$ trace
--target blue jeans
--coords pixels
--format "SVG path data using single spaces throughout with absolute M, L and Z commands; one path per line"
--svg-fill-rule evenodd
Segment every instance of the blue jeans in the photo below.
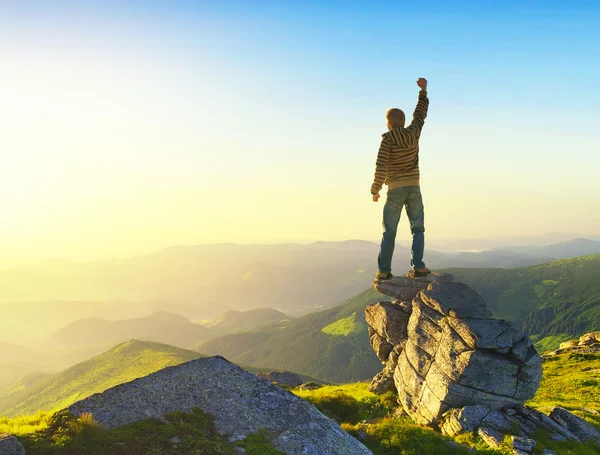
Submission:
M 413 270 L 425 267 L 423 260 L 424 248 L 424 208 L 421 194 L 419 186 L 409 186 L 396 188 L 387 192 L 387 198 L 383 212 L 383 233 L 378 261 L 378 268 L 380 272 L 385 273 L 391 272 L 391 265 L 398 225 L 403 206 L 406 206 L 406 212 L 410 223 L 410 227 L 413 237 L 411 253 L 411 266 Z

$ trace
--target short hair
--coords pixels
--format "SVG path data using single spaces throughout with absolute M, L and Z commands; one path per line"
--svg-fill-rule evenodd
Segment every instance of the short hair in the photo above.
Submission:
M 396 108 L 389 108 L 386 112 L 386 118 L 387 122 L 389 122 L 392 127 L 404 126 L 405 120 L 405 116 L 404 112 L 400 109 Z

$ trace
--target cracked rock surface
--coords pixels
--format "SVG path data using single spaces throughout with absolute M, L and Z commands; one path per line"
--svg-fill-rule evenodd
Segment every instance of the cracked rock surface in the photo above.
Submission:
M 594 441 L 600 444 L 600 432 L 585 420 L 561 408 L 553 408 L 549 415 L 523 405 L 537 392 L 542 377 L 542 362 L 530 339 L 510 322 L 493 318 L 484 301 L 474 290 L 461 283 L 453 283 L 449 274 L 433 273 L 425 278 L 398 277 L 373 285 L 379 291 L 396 299 L 391 302 L 380 302 L 365 309 L 371 344 L 386 367 L 371 381 L 370 390 L 377 393 L 397 389 L 399 403 L 407 414 L 417 423 L 439 428 L 443 434 L 453 436 L 468 432 L 474 432 L 492 448 L 501 448 L 517 455 L 532 454 L 537 444 L 533 437 L 538 430 L 546 430 L 553 441 Z M 593 332 L 566 344 L 561 349 L 579 349 L 600 346 L 600 332 Z M 553 455 L 547 449 L 544 454 Z
M 110 429 L 152 417 L 159 418 L 165 414 L 177 411 L 189 411 L 196 407 L 214 416 L 216 429 L 222 434 L 237 436 L 258 432 L 262 428 L 266 429 L 272 443 L 276 448 L 289 455 L 372 455 L 371 451 L 341 428 L 336 422 L 326 417 L 308 402 L 262 378 L 256 376 L 231 363 L 222 357 L 218 356 L 195 360 L 161 370 L 147 376 L 112 388 L 71 405 L 68 410 L 77 416 L 89 412 L 101 426 Z
M 399 396 L 399 402 L 416 423 L 437 426 L 444 413 L 451 409 L 474 405 L 483 405 L 490 409 L 499 409 L 522 404 L 534 396 L 540 383 L 542 373 L 541 360 L 530 339 L 510 322 L 492 318 L 484 300 L 466 284 L 452 282 L 451 275 L 434 273 L 424 278 L 399 277 L 373 284 L 381 292 L 401 300 L 381 302 L 366 308 L 365 312 L 371 335 L 371 343 L 380 359 L 387 365 L 370 386 L 372 391 L 382 391 L 390 388 L 391 378 Z M 396 349 L 396 356 L 391 355 Z

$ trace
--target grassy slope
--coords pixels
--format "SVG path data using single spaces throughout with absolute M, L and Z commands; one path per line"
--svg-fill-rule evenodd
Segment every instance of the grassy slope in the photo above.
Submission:
M 332 382 L 345 382 L 364 379 L 374 376 L 381 368 L 381 363 L 375 355 L 370 345 L 363 309 L 369 304 L 382 300 L 391 300 L 388 296 L 383 296 L 373 289 L 369 289 L 336 307 L 325 311 L 310 314 L 292 321 L 286 327 L 276 327 L 266 332 L 231 335 L 206 342 L 200 345 L 197 350 L 209 355 L 219 354 L 237 363 L 255 366 L 266 366 L 300 372 Z
M 133 380 L 164 368 L 176 365 L 202 356 L 195 352 L 153 342 L 145 342 L 133 340 L 119 345 L 98 356 L 78 364 L 64 371 L 39 382 L 33 388 L 17 391 L 8 397 L 4 397 L 0 403 L 0 414 L 7 415 L 29 414 L 42 410 L 55 410 L 60 409 L 95 393 L 101 392 L 116 385 Z
M 108 432 L 95 428 L 89 422 L 55 421 L 48 414 L 14 419 L 0 418 L 0 433 L 6 432 L 18 435 L 25 445 L 29 455 L 69 455 L 74 453 L 103 454 L 102 448 L 114 447 L 117 442 L 125 443 L 126 452 L 115 451 L 110 453 L 146 454 L 142 448 L 151 448 L 158 455 L 175 453 L 166 441 L 175 435 L 179 436 L 189 450 L 199 450 L 191 453 L 231 453 L 211 428 L 210 419 L 199 412 L 191 415 L 179 413 L 168 419 L 170 423 L 143 422 L 128 426 L 116 432 Z M 490 450 L 474 435 L 460 435 L 456 441 L 476 449 L 470 453 L 466 447 L 448 445 L 451 440 L 430 429 L 415 425 L 407 417 L 393 418 L 396 398 L 391 392 L 378 397 L 367 390 L 367 382 L 324 387 L 313 391 L 293 390 L 297 395 L 314 403 L 323 413 L 336 420 L 350 433 L 365 440 L 365 444 L 377 455 L 492 454 L 498 455 L 504 452 Z M 586 355 L 564 354 L 544 363 L 544 377 L 538 394 L 528 405 L 541 409 L 550 405 L 558 405 L 568 408 L 600 428 L 600 418 L 592 411 L 600 411 L 600 396 L 598 384 L 600 377 L 600 355 Z M 539 434 L 536 454 L 541 454 L 544 448 L 552 449 L 557 455 L 600 455 L 600 447 L 592 443 L 552 442 L 543 434 Z M 258 435 L 257 440 L 249 440 L 246 445 L 248 453 L 259 455 L 276 454 Z M 587 412 L 577 409 L 587 408 Z
M 138 422 L 109 431 L 102 428 L 86 416 L 75 418 L 67 413 L 59 413 L 53 416 L 42 414 L 26 419 L 4 421 L 4 425 L 13 434 L 17 435 L 24 446 L 28 455 L 115 455 L 119 454 L 136 455 L 146 455 L 150 453 L 157 455 L 193 454 L 214 455 L 234 455 L 236 452 L 234 444 L 228 441 L 226 436 L 220 435 L 215 429 L 212 416 L 204 413 L 198 408 L 189 413 L 178 412 L 165 415 L 164 420 L 152 419 Z M 244 448 L 249 455 L 284 455 L 269 444 L 264 434 L 257 434 L 235 444 Z M 3 423 L 0 417 L 0 430 Z M 174 443 L 173 438 L 179 439 Z M 23 425 L 29 423 L 29 427 Z
M 299 318 L 282 327 L 276 327 L 265 331 L 232 335 L 211 340 L 200 345 L 196 350 L 208 354 L 221 354 L 235 362 L 256 366 L 263 365 L 305 373 L 333 382 L 344 382 L 367 379 L 379 371 L 380 365 L 369 345 L 363 310 L 365 306 L 380 300 L 391 300 L 373 290 L 367 290 L 339 306 Z M 563 340 L 589 331 L 600 330 L 600 272 L 600 254 L 578 258 L 556 261 L 542 265 L 513 269 L 450 269 L 457 281 L 468 283 L 482 295 L 497 317 L 514 320 L 539 342 L 540 349 L 554 348 Z
M 522 323 L 525 331 L 539 340 L 549 336 L 559 336 L 549 347 L 553 347 L 560 337 L 575 336 L 600 329 L 600 255 L 600 254 L 576 258 L 561 260 L 535 266 L 512 269 L 448 269 L 455 275 L 455 279 L 471 286 L 485 299 L 496 316 Z
M 37 381 L 31 380 L 23 381 L 0 397 L 0 414 L 10 416 L 29 414 L 40 411 L 50 411 L 62 409 L 79 400 L 112 387 L 147 375 L 166 367 L 173 366 L 203 356 L 196 352 L 158 343 L 133 340 L 116 346 L 106 352 L 57 374 L 51 375 L 41 375 Z M 247 367 L 242 365 L 242 367 L 256 374 L 274 370 L 271 368 Z M 319 379 L 305 375 L 300 375 L 305 382 L 324 383 Z

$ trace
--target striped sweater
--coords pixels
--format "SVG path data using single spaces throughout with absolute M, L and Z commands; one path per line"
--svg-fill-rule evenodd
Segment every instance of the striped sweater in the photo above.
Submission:
M 418 102 L 414 112 L 411 124 L 407 127 L 397 127 L 383 134 L 377 158 L 374 182 L 371 187 L 371 194 L 378 194 L 384 183 L 388 185 L 388 189 L 404 186 L 418 186 L 420 177 L 418 164 L 419 140 L 427 113 L 429 102 L 426 91 L 421 90 L 419 94 Z

